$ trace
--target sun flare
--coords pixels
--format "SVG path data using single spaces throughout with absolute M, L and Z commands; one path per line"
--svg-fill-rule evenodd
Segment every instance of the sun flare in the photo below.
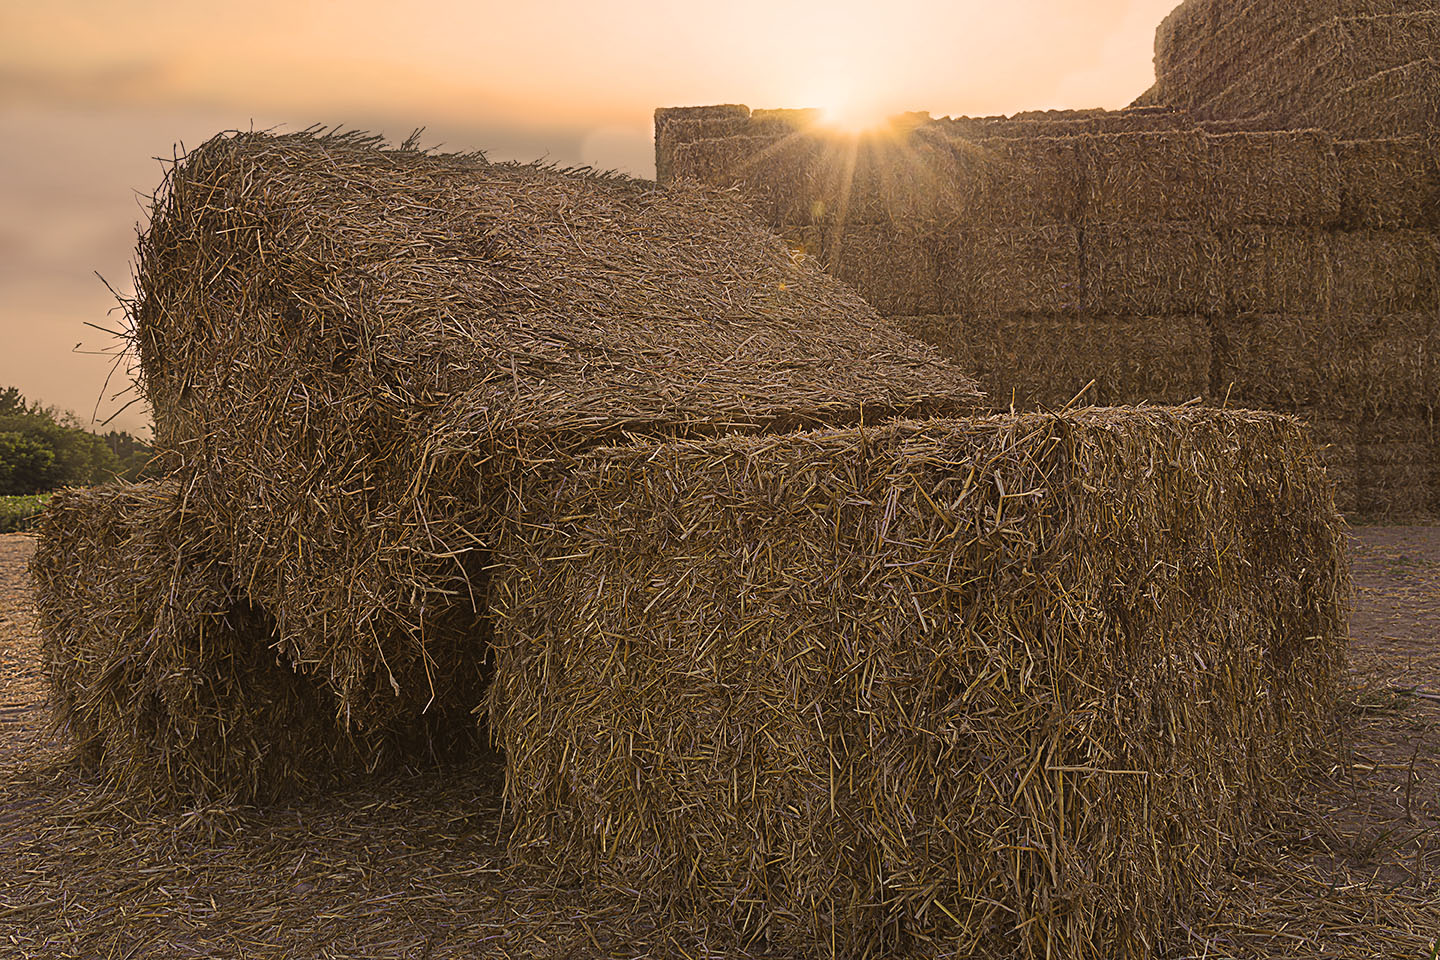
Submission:
M 889 112 L 877 104 L 870 104 L 852 99 L 836 100 L 821 108 L 819 122 L 823 126 L 838 131 L 850 133 L 863 133 L 883 126 L 889 118 Z

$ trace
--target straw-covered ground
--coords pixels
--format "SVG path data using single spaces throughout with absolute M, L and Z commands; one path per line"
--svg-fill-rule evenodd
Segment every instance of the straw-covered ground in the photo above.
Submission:
M 107 804 L 84 778 L 58 764 L 58 746 L 45 731 L 45 696 L 24 568 L 33 546 L 29 535 L 0 535 L 0 957 L 683 957 L 728 956 L 725 932 L 661 925 L 639 892 L 632 898 L 593 894 L 505 865 L 501 845 L 500 766 L 493 760 L 449 772 L 404 771 L 325 799 L 277 809 L 211 808 L 157 818 Z M 1440 698 L 1440 642 L 1440 527 L 1370 528 L 1355 531 L 1353 560 L 1357 591 L 1351 673 L 1340 730 L 1322 763 L 1200 912 L 1209 918 L 1175 936 L 1173 957 L 1430 957 L 1440 928 Z

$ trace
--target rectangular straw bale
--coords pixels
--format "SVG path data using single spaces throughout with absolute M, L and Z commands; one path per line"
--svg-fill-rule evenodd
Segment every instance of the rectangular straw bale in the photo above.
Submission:
M 1367 368 L 1365 402 L 1369 407 L 1410 407 L 1428 405 L 1440 407 L 1440 348 L 1440 322 L 1435 311 L 1368 317 Z
M 371 742 L 363 749 L 336 725 L 337 702 L 317 679 L 300 673 L 279 658 L 272 619 L 249 602 L 223 550 L 199 516 L 186 508 L 181 490 L 173 482 L 138 485 L 116 484 L 58 493 L 38 520 L 36 551 L 30 568 L 55 722 L 105 789 L 130 798 L 167 804 L 268 802 L 329 784 L 387 753 L 390 759 L 425 743 Z
M 942 186 L 940 220 L 960 229 L 987 229 L 995 227 L 1073 224 L 1083 208 L 1083 175 L 1078 142 L 1072 137 L 991 138 L 975 140 L 940 137 L 921 131 L 916 137 L 927 142 L 926 152 Z
M 938 236 L 933 242 L 938 256 L 938 286 L 941 312 L 989 315 L 1012 314 L 1075 314 L 1084 308 L 1080 231 L 1075 227 L 1054 225 L 1041 227 L 990 227 Z
M 1333 224 L 1341 217 L 1340 174 L 1330 135 L 1315 131 L 1237 133 L 1207 137 L 1208 182 L 1205 189 L 1208 205 L 1204 215 L 1218 224 L 1266 224 L 1321 227 Z
M 1103 371 L 1096 363 L 1096 350 L 1081 354 L 1080 346 L 1084 339 L 1084 324 L 1077 318 L 1032 317 L 1028 315 L 980 315 L 928 314 L 917 317 L 890 317 L 897 327 L 935 346 L 983 385 L 986 406 L 993 410 L 1057 410 L 1079 397 L 1088 383 L 1099 378 Z
M 1348 229 L 1440 228 L 1440 165 L 1435 145 L 1418 136 L 1400 139 L 1358 140 L 1339 141 L 1335 146 L 1342 180 L 1342 203 L 1341 222 Z
M 1212 187 L 1207 168 L 1207 138 L 1197 130 L 1183 130 L 1160 133 L 1131 133 L 1103 136 L 1087 136 L 1078 139 L 1085 189 L 1082 220 L 1099 224 L 1124 223 L 1160 223 L 1204 220 L 1210 208 Z
M 1162 24 L 1156 35 L 1156 72 L 1186 79 L 1207 76 L 1226 68 L 1233 70 L 1275 53 L 1278 48 L 1319 26 L 1344 18 L 1371 17 L 1396 14 L 1434 12 L 1434 0 L 1306 0 L 1302 3 L 1272 0 L 1236 4 L 1228 0 L 1191 0 L 1179 6 Z M 1175 93 L 1187 93 L 1182 82 Z
M 1190 313 L 1206 315 L 1218 312 L 1222 304 L 1220 269 L 1222 251 L 1216 234 L 1195 224 L 1126 224 L 1091 227 L 1084 232 L 1082 247 L 1086 310 L 1098 314 L 1156 315 Z
M 1268 114 L 1254 114 L 1244 117 L 1203 119 L 1197 122 L 1197 126 L 1203 131 L 1212 135 L 1227 135 L 1236 133 L 1267 132 L 1287 128 L 1287 124 Z
M 1211 364 L 1209 331 L 1203 318 L 1190 316 L 1123 318 L 983 315 L 968 318 L 951 315 L 902 316 L 890 318 L 903 329 L 933 344 L 977 378 L 992 410 L 1059 409 L 1077 398 L 1082 405 L 1102 404 L 1183 403 L 1207 395 Z
M 1355 138 L 1398 138 L 1417 134 L 1433 138 L 1440 134 L 1440 59 L 1432 53 L 1429 58 L 1412 61 L 1378 70 L 1350 83 L 1338 84 L 1337 88 L 1302 103 L 1292 115 L 1296 121 L 1337 130 Z
M 1237 313 L 1301 315 L 1327 311 L 1332 301 L 1324 235 L 1310 229 L 1261 226 L 1248 226 L 1224 230 L 1219 235 L 1222 295 L 1228 313 Z M 1335 302 L 1347 303 L 1338 297 Z
M 936 346 L 949 358 L 977 378 L 992 410 L 1059 409 L 1080 396 L 1090 382 L 1100 378 L 1109 359 L 1087 343 L 1092 334 L 1085 319 L 1069 317 L 982 314 L 976 315 L 933 314 L 890 318 L 902 329 Z M 1087 403 L 1096 390 L 1092 387 L 1081 400 Z
M 747 106 L 735 104 L 723 105 L 659 108 L 654 111 L 654 135 L 656 154 L 656 181 L 667 184 L 673 177 L 673 162 L 675 151 L 681 143 L 697 140 L 728 137 L 742 132 L 751 112 Z
M 742 104 L 720 104 L 680 107 L 657 108 L 654 112 L 654 123 L 658 132 L 673 123 L 690 121 L 699 122 L 709 122 L 721 124 L 747 121 L 751 114 L 750 108 Z
M 1105 360 L 1104 373 L 1097 385 L 1101 388 L 1092 401 L 1104 405 L 1179 404 L 1209 397 L 1213 360 L 1210 327 L 1205 317 L 1173 314 L 1147 317 L 1096 318 L 1090 319 L 1091 342 Z
M 821 205 L 813 220 L 830 224 L 932 222 L 945 201 L 941 197 L 952 185 L 933 161 L 933 151 L 922 139 L 920 148 L 912 147 L 912 138 L 885 132 L 849 138 L 821 139 L 818 199 Z
M 911 314 L 933 312 L 939 308 L 939 268 L 936 243 L 929 232 L 908 224 L 851 224 L 843 230 L 826 230 L 825 262 L 830 273 L 851 286 L 882 314 Z
M 656 180 L 662 184 L 671 182 L 674 178 L 673 167 L 675 154 L 681 145 L 704 140 L 724 139 L 745 133 L 749 121 L 742 117 L 727 118 L 677 119 L 670 120 L 662 126 L 657 118 L 655 137 L 656 155 Z
M 1055 111 L 1017 114 L 1011 117 L 973 118 L 944 118 L 931 124 L 946 135 L 973 140 L 999 137 L 1020 139 L 1151 132 L 1193 128 L 1196 121 L 1183 111 L 1167 106 L 1132 106 L 1119 110 Z
M 1351 232 L 1336 232 L 1326 235 L 1326 249 L 1331 286 L 1331 301 L 1337 311 L 1371 314 L 1392 314 L 1432 311 L 1440 306 L 1440 236 L 1433 231 L 1413 230 L 1388 231 L 1362 230 Z
M 748 204 L 763 221 L 776 226 L 809 224 L 812 220 L 820 189 L 818 144 L 809 138 L 732 136 L 722 139 L 683 143 L 675 150 L 672 180 L 689 179 L 714 187 L 739 187 Z
M 845 956 L 1140 957 L 1167 955 L 1166 939 L 1250 820 L 1287 796 L 1285 781 L 1322 732 L 1333 707 L 1345 644 L 1343 537 L 1320 464 L 1298 421 L 1278 415 L 1159 408 L 1013 416 L 627 448 L 599 453 L 506 534 L 498 611 L 499 673 L 491 694 L 492 723 L 507 753 L 513 853 L 607 885 L 663 891 L 675 912 L 704 918 L 762 949 Z
M 1429 462 L 1431 456 L 1428 451 L 1434 442 L 1435 410 L 1424 404 L 1377 406 L 1367 409 L 1360 421 L 1361 442 L 1364 447 L 1377 453 L 1365 455 L 1370 462 L 1408 463 Z
M 1377 524 L 1407 524 L 1433 521 L 1437 509 L 1433 478 L 1433 467 L 1417 464 L 1379 464 L 1367 462 L 1363 465 L 1354 516 L 1359 522 Z
M 1390 406 L 1368 409 L 1360 422 L 1359 466 L 1361 483 L 1357 512 L 1366 520 L 1394 522 L 1418 519 L 1431 514 L 1435 505 L 1434 496 L 1436 437 L 1433 406 Z
M 724 136 L 676 144 L 673 179 L 689 179 L 714 186 L 731 187 L 743 182 L 750 163 L 756 155 L 780 142 L 780 138 L 765 137 Z
M 1287 410 L 1321 405 L 1358 411 L 1374 388 L 1375 366 L 1372 347 L 1375 337 L 1375 318 L 1343 314 L 1306 313 L 1294 314 L 1240 315 L 1215 319 L 1215 337 L 1218 365 L 1215 399 L 1234 406 Z
M 1320 126 L 1354 137 L 1400 136 L 1433 130 L 1434 114 L 1429 107 L 1438 101 L 1432 89 L 1414 83 L 1433 73 L 1422 65 L 1433 61 L 1440 46 L 1440 14 L 1433 12 L 1335 19 L 1318 26 L 1272 57 L 1268 56 L 1232 73 L 1230 85 L 1207 99 L 1206 109 L 1214 115 L 1230 116 L 1269 112 L 1295 124 Z

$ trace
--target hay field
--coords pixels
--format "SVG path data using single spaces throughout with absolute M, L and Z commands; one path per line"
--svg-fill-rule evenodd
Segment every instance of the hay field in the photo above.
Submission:
M 445 772 L 404 770 L 341 790 L 325 800 L 271 808 L 201 808 L 156 818 L 102 800 L 94 785 L 61 762 L 61 745 L 44 733 L 48 709 L 38 675 L 39 649 L 23 568 L 34 546 L 27 534 L 0 535 L 0 837 L 0 957 L 594 957 L 746 957 L 721 930 L 663 924 L 643 895 L 604 894 L 508 865 L 499 839 L 508 828 L 500 807 L 500 762 L 486 759 Z M 1172 958 L 1428 957 L 1440 917 L 1440 702 L 1396 689 L 1435 687 L 1440 661 L 1432 627 L 1440 618 L 1440 527 L 1358 528 L 1351 535 L 1357 596 L 1342 722 L 1320 763 L 1272 822 L 1256 833 L 1246 858 L 1203 895 L 1203 922 L 1178 933 Z

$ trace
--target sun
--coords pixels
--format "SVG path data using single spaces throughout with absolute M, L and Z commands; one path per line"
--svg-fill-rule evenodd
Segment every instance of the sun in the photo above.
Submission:
M 888 112 L 879 104 L 866 102 L 860 99 L 847 97 L 832 100 L 820 110 L 819 124 L 834 131 L 856 134 L 863 133 L 884 126 L 889 118 Z

